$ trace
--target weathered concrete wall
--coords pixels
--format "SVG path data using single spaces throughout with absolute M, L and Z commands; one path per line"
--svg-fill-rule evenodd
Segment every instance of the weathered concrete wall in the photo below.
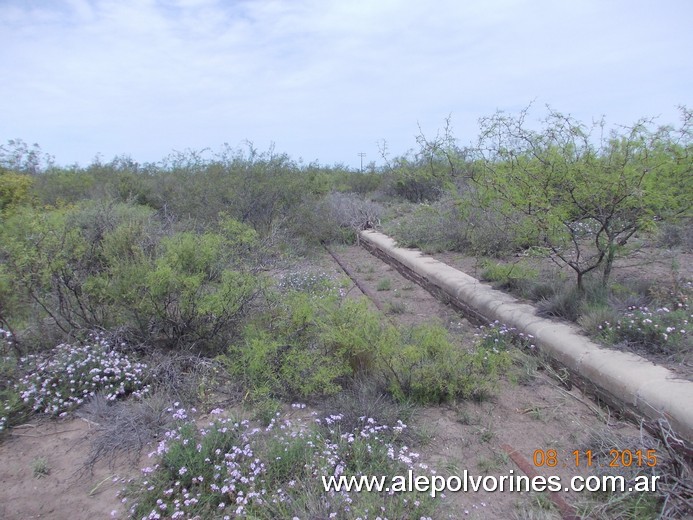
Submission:
M 405 276 L 421 285 L 443 300 L 452 304 L 477 321 L 490 322 L 497 320 L 522 332 L 533 335 L 539 348 L 571 372 L 576 383 L 628 414 L 656 421 L 661 418 L 667 418 L 676 433 L 684 439 L 690 447 L 693 443 L 693 382 L 677 378 L 673 372 L 633 354 L 603 348 L 587 338 L 574 326 L 538 317 L 533 306 L 521 303 L 511 296 L 495 289 L 456 269 L 414 250 L 397 247 L 394 240 L 383 234 L 371 230 L 360 232 L 361 244 L 373 254 L 394 266 Z

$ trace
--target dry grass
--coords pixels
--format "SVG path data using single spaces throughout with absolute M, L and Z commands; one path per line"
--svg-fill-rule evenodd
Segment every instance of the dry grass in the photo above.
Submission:
M 683 454 L 683 441 L 675 436 L 667 421 L 661 420 L 656 424 L 650 426 L 655 436 L 648 435 L 643 426 L 639 437 L 627 438 L 618 437 L 614 431 L 607 429 L 592 433 L 586 447 L 592 450 L 595 463 L 606 466 L 611 459 L 610 450 L 629 450 L 634 453 L 638 450 L 655 450 L 657 461 L 655 468 L 637 467 L 634 463 L 631 467 L 609 468 L 609 474 L 616 473 L 631 481 L 636 475 L 656 474 L 659 478 L 656 491 L 649 493 L 614 493 L 604 496 L 602 500 L 585 505 L 581 518 L 609 518 L 614 519 L 647 518 L 670 519 L 688 518 L 693 511 L 693 469 Z
M 154 442 L 167 428 L 171 422 L 171 414 L 166 411 L 172 404 L 164 394 L 156 394 L 141 401 L 129 400 L 121 402 L 111 403 L 99 395 L 83 406 L 78 413 L 82 417 L 98 428 L 98 433 L 92 441 L 90 451 L 84 466 L 90 469 L 100 460 L 106 460 L 111 467 L 115 466 L 116 462 L 121 456 L 125 456 L 131 465 L 136 465 L 144 448 Z

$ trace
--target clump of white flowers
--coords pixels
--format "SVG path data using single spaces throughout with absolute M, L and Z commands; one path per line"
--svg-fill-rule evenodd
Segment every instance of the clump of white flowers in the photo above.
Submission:
M 149 391 L 149 386 L 145 382 L 146 364 L 132 361 L 125 355 L 115 350 L 107 340 L 95 335 L 87 344 L 79 346 L 64 344 L 59 345 L 52 350 L 48 358 L 32 355 L 22 358 L 21 363 L 29 367 L 27 374 L 18 381 L 16 388 L 23 402 L 35 412 L 58 415 L 78 406 L 98 392 L 102 393 L 110 401 L 130 395 L 140 397 Z

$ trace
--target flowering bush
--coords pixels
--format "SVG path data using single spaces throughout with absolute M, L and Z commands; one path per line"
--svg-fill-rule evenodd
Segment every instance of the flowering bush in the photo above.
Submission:
M 15 418 L 24 407 L 14 384 L 17 372 L 17 361 L 15 355 L 8 355 L 8 351 L 12 348 L 14 342 L 12 333 L 10 331 L 0 328 L 0 434 L 11 424 L 10 417 Z
M 518 332 L 516 328 L 505 325 L 496 320 L 488 325 L 479 327 L 480 332 L 474 335 L 479 338 L 479 347 L 489 349 L 494 352 L 499 352 L 508 350 L 514 347 L 525 348 L 532 350 L 535 349 L 534 336 Z
M 314 420 L 313 425 L 305 421 L 274 420 L 265 428 L 253 428 L 249 422 L 220 417 L 222 410 L 214 410 L 212 414 L 220 416 L 205 427 L 197 428 L 194 423 L 181 421 L 176 429 L 169 431 L 150 457 L 158 457 L 158 463 L 143 469 L 142 481 L 134 483 L 128 494 L 135 499 L 130 511 L 133 519 L 187 518 L 333 518 L 338 519 L 365 518 L 426 518 L 436 505 L 431 497 L 424 493 L 369 492 L 324 491 L 321 476 L 407 474 L 408 470 L 427 471 L 427 466 L 416 462 L 418 456 L 398 441 L 406 425 L 400 422 L 392 426 L 377 424 L 372 418 L 361 417 L 359 426 L 347 432 L 341 429 L 342 415 L 334 415 Z M 184 410 L 176 410 L 178 418 L 186 415 Z
M 14 342 L 12 333 L 8 330 L 6 330 L 0 327 L 0 344 L 4 347 L 12 347 Z M 0 352 L 4 353 L 8 348 L 1 348 Z
M 311 293 L 315 293 L 337 291 L 343 296 L 343 290 L 338 281 L 333 279 L 328 273 L 322 272 L 300 272 L 292 272 L 281 276 L 277 284 L 278 288 L 283 291 L 295 291 Z
M 84 400 L 98 392 L 103 392 L 109 401 L 132 394 L 139 397 L 148 392 L 149 386 L 144 383 L 147 365 L 130 361 L 128 357 L 114 350 L 106 340 L 97 336 L 92 336 L 93 341 L 83 346 L 61 344 L 52 351 L 50 358 L 46 359 L 33 355 L 22 358 L 21 362 L 30 368 L 26 376 L 22 377 L 16 387 L 22 400 L 34 411 L 54 415 L 61 414 L 81 404 Z
M 613 322 L 606 321 L 598 326 L 599 336 L 604 340 L 610 343 L 624 341 L 631 345 L 645 348 L 656 351 L 669 352 L 683 348 L 690 347 L 689 322 L 693 316 L 685 304 L 679 304 L 678 308 L 671 310 L 667 307 L 663 307 L 652 310 L 647 307 L 629 307 L 622 317 Z

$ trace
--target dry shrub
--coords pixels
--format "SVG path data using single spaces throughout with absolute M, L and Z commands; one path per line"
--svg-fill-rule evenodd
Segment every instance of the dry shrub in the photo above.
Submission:
M 166 412 L 172 404 L 165 394 L 160 393 L 142 400 L 130 400 L 114 403 L 108 402 L 103 395 L 98 394 L 78 411 L 78 415 L 98 428 L 98 433 L 92 441 L 90 451 L 84 467 L 90 470 L 99 460 L 106 460 L 112 468 L 120 456 L 126 456 L 131 465 L 137 464 L 143 450 L 165 432 L 171 421 L 171 414 Z

